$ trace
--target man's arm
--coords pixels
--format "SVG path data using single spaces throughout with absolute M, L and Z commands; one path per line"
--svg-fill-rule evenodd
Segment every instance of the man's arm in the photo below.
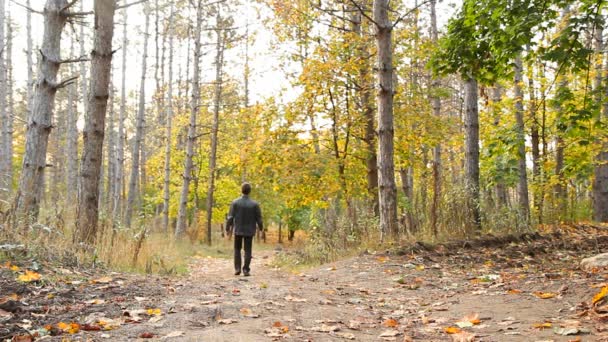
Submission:
M 231 231 L 234 225 L 234 208 L 235 204 L 233 201 L 230 206 L 229 212 L 227 217 L 226 226 L 226 231 L 229 232 Z
M 260 206 L 258 205 L 260 204 L 256 204 L 255 209 L 255 216 L 257 225 L 259 230 L 262 231 L 264 230 L 263 225 L 262 215 Z

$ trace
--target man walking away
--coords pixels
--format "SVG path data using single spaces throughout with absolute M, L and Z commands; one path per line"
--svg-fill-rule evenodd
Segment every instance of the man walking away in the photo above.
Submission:
M 259 204 L 249 198 L 252 186 L 248 183 L 243 183 L 241 188 L 242 196 L 232 202 L 230 208 L 227 220 L 226 227 L 227 232 L 234 228 L 234 257 L 235 275 L 240 275 L 242 262 L 241 255 L 241 250 L 244 243 L 245 258 L 242 270 L 245 276 L 250 276 L 250 264 L 252 256 L 252 241 L 256 231 L 256 225 L 261 232 L 263 229 L 263 225 L 261 211 Z

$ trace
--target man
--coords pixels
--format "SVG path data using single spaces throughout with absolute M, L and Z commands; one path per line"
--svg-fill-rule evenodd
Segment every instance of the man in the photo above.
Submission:
M 241 250 L 244 244 L 245 255 L 242 270 L 245 276 L 250 276 L 250 264 L 252 256 L 252 241 L 256 231 L 256 225 L 261 232 L 263 229 L 263 225 L 261 211 L 259 204 L 249 198 L 252 186 L 248 183 L 243 183 L 241 188 L 242 196 L 231 203 L 226 225 L 226 230 L 229 232 L 234 227 L 234 259 L 235 275 L 240 275 L 241 271 Z

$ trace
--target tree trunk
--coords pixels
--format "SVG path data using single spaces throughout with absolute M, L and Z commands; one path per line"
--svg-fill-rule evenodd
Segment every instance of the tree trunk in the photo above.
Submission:
M 44 187 L 44 173 L 47 166 L 46 159 L 49 135 L 52 128 L 52 120 L 54 109 L 54 102 L 56 93 L 59 88 L 66 86 L 66 82 L 57 83 L 57 76 L 61 63 L 61 34 L 69 15 L 69 9 L 67 5 L 67 0 L 47 0 L 44 11 L 44 32 L 40 51 L 41 55 L 37 72 L 38 78 L 35 91 L 32 110 L 28 117 L 25 144 L 25 153 L 23 159 L 18 191 L 15 200 L 16 213 L 18 217 L 33 221 L 37 220 L 39 212 L 41 198 Z
M 515 101 L 515 112 L 517 128 L 517 142 L 518 168 L 518 183 L 517 188 L 519 208 L 519 214 L 525 227 L 529 226 L 530 214 L 528 190 L 525 141 L 524 109 L 523 102 L 523 92 L 522 88 L 523 82 L 523 66 L 520 54 L 515 59 L 514 91 Z
M 6 178 L 8 182 L 8 189 L 9 197 L 12 193 L 13 189 L 13 156 L 14 152 L 13 145 L 13 127 L 15 114 L 14 105 L 14 99 L 13 88 L 14 84 L 13 71 L 14 70 L 12 57 L 13 51 L 13 27 L 10 12 L 7 19 L 6 55 L 6 64 L 5 68 L 6 72 L 7 88 L 6 87 L 7 95 L 6 126 L 5 142 L 6 152 L 6 169 L 7 171 Z
M 593 220 L 599 222 L 608 222 L 608 143 L 605 142 L 605 136 L 602 143 L 600 152 L 596 156 L 596 165 L 594 170 L 593 193 Z M 602 91 L 602 82 L 607 83 L 608 79 L 608 58 L 604 69 L 601 62 L 596 63 L 596 76 L 595 80 L 596 102 L 602 107 L 598 108 L 600 122 L 605 124 L 608 119 L 608 101 L 605 100 L 608 95 L 608 87 L 604 84 L 605 89 Z M 603 21 L 595 30 L 595 47 L 596 53 L 602 56 L 603 46 Z M 597 58 L 602 61 L 604 58 Z
M 67 139 L 66 144 L 67 169 L 66 176 L 66 203 L 70 206 L 77 202 L 77 193 L 78 181 L 77 177 L 78 173 L 78 135 L 76 103 L 77 99 L 76 90 L 77 85 L 74 83 L 68 86 L 66 135 Z M 70 55 L 74 57 L 74 38 L 71 38 Z M 75 69 L 72 63 L 69 65 L 70 74 L 75 74 Z
M 33 43 L 32 36 L 31 15 L 31 11 L 27 10 L 26 13 L 26 22 L 27 48 L 26 52 L 27 68 L 27 94 L 26 92 L 27 100 L 27 111 L 30 112 L 32 108 L 33 84 Z M 26 0 L 26 7 L 31 8 L 30 0 Z
M 105 177 L 107 180 L 105 195 L 104 199 L 105 211 L 111 219 L 112 205 L 112 201 L 114 192 L 114 188 L 117 184 L 113 182 L 115 178 L 114 174 L 116 170 L 114 157 L 115 153 L 116 136 L 115 131 L 115 119 L 114 100 L 115 96 L 114 91 L 114 69 L 111 67 L 109 82 L 107 109 L 108 115 L 106 128 L 107 136 L 106 152 L 107 158 L 106 156 L 107 165 Z
M 126 120 L 126 77 L 127 55 L 128 46 L 127 31 L 127 26 L 128 14 L 126 6 L 123 10 L 123 19 L 122 56 L 121 85 L 121 96 L 118 120 L 118 125 L 116 155 L 115 185 L 113 197 L 113 216 L 115 220 L 123 218 L 124 192 L 125 183 L 124 179 L 125 159 L 124 147 L 126 138 L 124 121 Z M 127 0 L 125 0 L 126 5 Z
M 87 121 L 86 115 L 88 114 L 88 110 L 87 105 L 88 105 L 87 96 L 87 76 L 86 63 L 88 63 L 84 61 L 80 63 L 80 75 L 81 97 L 84 111 L 85 115 L 85 121 Z M 80 56 L 86 56 L 85 45 L 85 36 L 84 29 L 85 25 L 80 25 Z M 80 10 L 84 12 L 84 1 L 80 1 Z
M 222 27 L 222 19 L 219 6 L 218 6 L 216 18 L 216 33 L 217 37 L 216 44 L 216 53 L 215 64 L 216 68 L 215 83 L 214 104 L 212 125 L 211 138 L 211 144 L 209 160 L 209 170 L 208 187 L 206 201 L 207 244 L 211 246 L 212 230 L 212 219 L 214 199 L 216 164 L 216 158 L 218 141 L 219 114 L 222 98 L 223 69 L 224 57 L 224 50 L 226 39 L 224 32 L 227 32 Z
M 196 27 L 194 37 L 195 42 L 193 66 L 192 91 L 192 95 L 190 119 L 188 130 L 188 136 L 186 146 L 186 155 L 185 166 L 183 176 L 183 181 L 178 211 L 177 224 L 175 234 L 176 238 L 182 238 L 186 230 L 187 212 L 187 205 L 189 194 L 189 188 L 192 177 L 193 161 L 194 145 L 196 138 L 196 129 L 197 115 L 199 110 L 200 92 L 200 86 L 199 82 L 200 72 L 201 41 L 201 33 L 203 21 L 203 7 L 200 0 L 197 3 Z
M 398 234 L 396 194 L 396 186 L 394 176 L 394 161 L 393 156 L 394 152 L 393 101 L 394 92 L 393 85 L 393 62 L 392 39 L 392 24 L 389 19 L 388 13 L 389 11 L 388 0 L 374 0 L 373 11 L 373 18 L 376 24 L 376 39 L 378 54 L 377 74 L 379 87 L 377 95 L 379 151 L 378 156 L 379 186 L 380 229 L 383 238 L 388 233 L 395 239 Z
M 146 9 L 145 22 L 144 43 L 142 61 L 142 70 L 141 74 L 138 113 L 136 124 L 136 130 L 132 152 L 132 164 L 129 184 L 129 188 L 125 218 L 125 223 L 127 227 L 130 227 L 134 210 L 140 204 L 139 195 L 140 197 L 139 191 L 142 190 L 143 184 L 139 184 L 139 190 L 138 187 L 138 183 L 140 172 L 141 153 L 143 155 L 142 147 L 142 143 L 144 131 L 145 109 L 145 84 L 147 64 L 148 34 L 150 20 L 148 11 Z
M 532 155 L 533 168 L 532 172 L 533 186 L 533 207 L 537 212 L 539 225 L 543 223 L 542 210 L 543 186 L 541 176 L 541 167 L 540 144 L 539 125 L 537 116 L 538 106 L 535 88 L 534 89 L 533 63 L 530 63 L 528 74 L 528 83 L 530 103 L 529 110 L 530 131 L 531 135 Z M 545 94 L 542 91 L 541 94 Z
M 169 59 L 168 86 L 166 108 L 167 113 L 166 116 L 165 154 L 164 175 L 164 185 L 163 194 L 164 198 L 163 213 L 163 230 L 167 235 L 169 231 L 169 214 L 170 196 L 171 152 L 172 121 L 173 117 L 173 59 L 174 53 L 173 49 L 174 45 L 174 4 L 171 2 L 171 9 L 169 21 Z
M 465 82 L 465 178 L 465 186 L 467 193 L 467 203 L 472 227 L 478 234 L 481 230 L 480 198 L 479 179 L 479 124 L 478 101 L 478 88 L 476 79 L 469 77 Z
M 94 5 L 95 20 L 94 35 L 94 45 L 91 54 L 91 74 L 87 107 L 90 111 L 87 117 L 83 134 L 83 151 L 81 163 L 79 189 L 78 197 L 77 228 L 78 232 L 76 241 L 92 244 L 96 240 L 98 222 L 100 182 L 100 175 L 103 157 L 103 145 L 105 122 L 111 72 L 112 50 L 112 40 L 114 28 L 113 20 L 116 7 L 116 1 L 95 0 Z
M 388 0 L 374 0 L 374 20 L 376 24 L 376 42 L 378 50 L 378 83 L 380 88 L 377 95 L 378 109 L 378 163 L 379 175 L 378 182 L 379 186 L 380 220 L 380 229 L 382 236 L 389 234 L 395 239 L 399 231 L 397 223 L 397 188 L 395 184 L 395 165 L 393 159 L 394 143 L 393 138 L 394 134 L 393 121 L 393 65 L 392 32 L 393 27 L 388 17 Z
M 438 221 L 439 202 L 441 197 L 441 181 L 442 173 L 441 162 L 442 146 L 440 142 L 433 149 L 432 175 L 433 179 L 433 196 L 431 204 L 430 217 L 430 223 L 433 236 L 437 237 L 438 233 L 437 221 Z M 441 100 L 438 94 L 441 83 L 438 78 L 433 78 L 431 83 L 432 89 L 431 103 L 432 107 L 433 115 L 439 119 L 441 116 Z M 435 45 L 438 40 L 438 36 L 436 10 L 436 4 L 437 0 L 431 0 L 430 4 L 431 8 L 431 39 Z
M 5 2 L 4 0 L 0 0 L 0 130 L 0 200 L 5 200 L 9 198 L 11 185 L 12 181 L 9 177 L 9 167 L 12 156 L 9 152 L 7 143 L 9 134 L 8 128 L 9 114 L 7 110 L 7 105 L 6 101 L 7 97 L 7 86 L 5 56 L 6 56 L 5 35 L 4 29 L 6 25 Z

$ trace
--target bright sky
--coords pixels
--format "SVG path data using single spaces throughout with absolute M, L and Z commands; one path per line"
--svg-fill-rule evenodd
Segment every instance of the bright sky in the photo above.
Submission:
M 263 26 L 262 19 L 257 17 L 251 1 L 245 0 L 241 12 L 235 19 L 235 25 L 243 34 L 246 23 L 249 23 L 251 33 L 255 34 L 255 40 L 250 49 L 250 64 L 252 71 L 250 82 L 250 102 L 254 103 L 279 92 L 283 89 L 289 89 L 289 82 L 278 68 L 285 48 L 274 44 L 272 33 Z M 127 68 L 127 91 L 139 91 L 141 71 L 141 51 L 143 47 L 143 33 L 145 18 L 142 5 L 136 5 L 129 8 L 127 28 L 130 40 L 128 49 Z M 26 52 L 26 10 L 12 2 L 24 4 L 26 0 L 7 1 L 7 6 L 16 25 L 13 51 L 14 75 L 18 87 L 24 87 L 27 79 Z M 242 80 L 244 67 L 244 43 L 227 50 L 226 61 L 228 66 L 224 69 L 231 77 Z M 148 71 L 146 75 L 146 97 L 150 98 L 155 86 L 154 80 L 155 42 L 152 34 L 148 49 Z M 214 76 L 214 45 L 204 46 L 204 55 L 201 62 L 203 82 L 209 82 Z M 178 64 L 181 64 L 181 73 L 186 74 L 186 43 L 178 46 L 180 42 L 176 40 L 174 72 L 174 81 L 178 79 Z M 79 39 L 79 26 L 68 26 L 64 32 L 62 46 L 63 57 L 67 57 L 72 37 Z M 35 48 L 39 46 L 42 38 L 43 22 L 42 15 L 32 13 L 32 28 Z M 438 6 L 438 18 L 442 27 L 454 10 L 454 0 L 441 2 Z M 122 10 L 118 10 L 115 17 L 116 24 L 113 45 L 115 49 L 120 48 L 122 43 Z M 115 87 L 120 91 L 120 74 L 122 53 L 119 49 L 113 60 Z M 92 42 L 92 31 L 90 27 L 93 19 L 92 14 L 87 20 L 88 25 L 85 29 L 85 40 L 86 52 L 90 51 Z M 31 7 L 38 10 L 43 8 L 45 0 L 31 0 Z M 92 10 L 93 0 L 84 0 L 84 11 Z M 150 33 L 154 34 L 154 17 L 151 17 Z M 294 92 L 286 91 L 283 96 L 292 97 Z M 206 37 L 204 43 L 211 43 L 214 38 Z M 79 45 L 76 41 L 76 54 L 79 54 Z M 267 11 L 261 15 L 268 15 Z M 154 4 L 153 0 L 149 3 Z

